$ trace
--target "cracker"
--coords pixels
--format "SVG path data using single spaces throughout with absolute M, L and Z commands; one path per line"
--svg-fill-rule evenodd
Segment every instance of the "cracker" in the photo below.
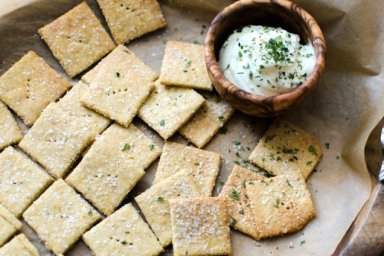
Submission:
M 2 205 L 0 203 L 0 246 L 1 246 L 6 242 L 22 227 L 22 223 L 7 209 Z
M 68 170 L 81 154 L 100 132 L 101 132 L 111 123 L 106 119 L 95 113 L 81 106 L 79 98 L 84 88 L 84 84 L 80 82 L 72 89 L 57 103 L 53 103 L 48 106 L 23 139 L 19 144 L 20 148 L 43 166 L 50 174 L 56 178 L 60 178 L 64 176 Z
M 0 256 L 8 256 L 12 255 L 23 256 L 38 256 L 40 255 L 38 251 L 34 246 L 28 239 L 24 234 L 20 234 L 12 239 L 12 240 L 2 247 L 0 249 Z
M 40 196 L 23 214 L 24 220 L 35 230 L 38 235 L 45 243 L 47 248 L 57 254 L 62 254 L 68 250 L 81 236 L 86 231 L 102 216 L 95 210 L 68 185 L 63 180 L 59 179 Z
M 128 128 L 124 128 L 114 123 L 99 137 L 76 168 L 68 177 L 66 181 L 78 191 L 104 214 L 109 215 L 113 212 L 141 178 L 144 174 L 144 168 L 147 168 L 160 154 L 160 150 L 154 143 L 132 124 Z
M 1 150 L 6 147 L 15 143 L 19 142 L 23 137 L 22 133 L 17 124 L 14 118 L 11 113 L 5 105 L 0 101 L 0 150 Z
M 255 220 L 258 234 L 258 239 L 282 235 L 300 230 L 311 220 L 317 215 L 309 192 L 304 179 L 299 172 L 296 174 L 283 175 L 252 182 L 247 182 L 246 187 L 246 192 L 249 198 L 250 206 Z
M 171 209 L 172 232 L 173 232 L 172 240 L 174 255 L 179 256 L 186 255 L 190 256 L 211 255 L 231 255 L 232 250 L 231 247 L 229 222 L 229 218 L 226 199 L 221 197 L 205 197 L 207 198 L 175 199 L 170 201 Z
M 70 77 L 73 77 L 85 70 L 100 59 L 115 47 L 114 43 L 86 2 L 83 2 L 74 8 L 44 27 L 39 29 L 38 32 L 51 50 L 53 54 Z
M 23 211 L 52 183 L 53 179 L 39 166 L 25 155 L 11 147 L 7 147 L 0 155 L 0 202 L 16 216 L 20 216 Z
M 229 177 L 220 194 L 220 196 L 226 198 L 228 203 L 228 208 L 229 214 L 231 218 L 231 223 L 233 228 L 254 238 L 258 238 L 257 228 L 257 224 L 254 219 L 253 214 L 249 202 L 249 198 L 246 193 L 246 183 L 266 178 L 264 176 L 260 175 L 238 165 L 234 165 L 233 169 Z
M 172 238 L 172 234 L 170 214 L 169 199 L 180 197 L 185 198 L 190 198 L 202 196 L 201 190 L 198 185 L 198 181 L 199 177 L 196 176 L 192 170 L 185 169 L 180 171 L 168 178 L 154 185 L 138 196 L 135 199 L 147 221 L 162 245 L 164 247 L 168 246 L 171 242 Z
M 249 160 L 264 169 L 272 175 L 276 175 L 301 172 L 305 179 L 307 178 L 320 160 L 322 155 L 322 152 L 320 144 L 317 139 L 304 131 L 285 120 L 281 119 L 278 119 L 273 122 L 249 157 Z
M 151 94 L 148 99 L 139 111 L 138 116 L 165 139 L 170 137 L 190 119 L 193 115 L 201 106 L 204 102 L 204 98 L 192 89 L 170 87 L 160 84 L 157 80 L 155 89 Z
M 70 87 L 70 83 L 61 76 L 33 51 L 30 51 L 25 55 L 0 77 L 0 99 L 6 103 L 19 116 L 20 116 L 27 125 L 31 126 L 40 115 L 44 108 L 50 103 L 55 101 Z
M 115 41 L 119 44 L 122 44 L 138 37 L 166 26 L 166 22 L 161 11 L 159 3 L 155 0 L 116 0 L 112 1 L 108 0 L 97 0 L 98 3 L 106 19 L 109 28 Z
M 217 95 L 210 94 L 205 95 L 205 101 L 201 108 L 198 110 L 191 120 L 186 123 L 179 131 L 180 134 L 195 145 L 200 148 L 204 147 L 214 136 L 219 130 L 231 117 L 234 113 L 234 109 L 226 102 Z
M 204 196 L 211 196 L 220 167 L 221 163 L 221 158 L 220 154 L 214 152 L 203 150 L 173 142 L 166 142 L 163 149 L 155 176 L 154 183 L 157 183 L 169 177 L 180 170 L 187 169 L 193 170 L 193 171 L 196 176 L 201 178 L 198 184 L 197 184 L 201 190 Z
M 166 45 L 159 79 L 161 83 L 169 85 L 179 86 L 211 91 L 213 90 L 212 84 L 207 71 L 204 54 L 204 46 L 185 42 L 175 41 L 168 41 Z
M 89 231 L 83 235 L 83 240 L 90 248 L 95 255 L 116 255 L 135 256 L 139 255 L 144 256 L 153 256 L 158 255 L 163 252 L 163 248 L 158 241 L 146 222 L 141 218 L 139 214 L 131 204 L 127 204 L 111 215 Z
M 120 45 L 104 59 L 93 69 L 81 78 L 89 85 L 82 96 L 81 101 L 85 106 L 113 120 L 126 127 L 128 127 L 132 120 L 148 97 L 153 87 L 153 82 L 157 77 L 157 73 L 145 64 L 123 45 Z

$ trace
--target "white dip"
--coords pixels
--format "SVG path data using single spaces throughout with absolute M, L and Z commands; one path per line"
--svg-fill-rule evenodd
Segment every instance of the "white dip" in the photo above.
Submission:
M 281 28 L 277 28 L 251 25 L 237 30 L 232 34 L 229 37 L 223 45 L 220 51 L 220 55 L 219 64 L 225 75 L 231 82 L 246 91 L 252 93 L 265 96 L 269 96 L 283 93 L 291 90 L 303 83 L 313 70 L 315 65 L 316 59 L 313 44 L 301 45 L 299 36 L 288 32 Z

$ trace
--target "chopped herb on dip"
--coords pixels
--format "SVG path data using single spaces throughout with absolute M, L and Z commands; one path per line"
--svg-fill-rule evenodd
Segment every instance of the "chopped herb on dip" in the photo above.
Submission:
M 246 91 L 252 93 L 265 96 L 269 96 L 284 93 L 294 89 L 304 82 L 314 69 L 316 59 L 313 45 L 309 43 L 305 45 L 300 44 L 300 39 L 298 35 L 288 32 L 282 28 L 278 28 L 255 25 L 250 25 L 237 30 L 225 41 L 220 51 L 220 59 L 219 64 L 225 76 L 234 84 Z

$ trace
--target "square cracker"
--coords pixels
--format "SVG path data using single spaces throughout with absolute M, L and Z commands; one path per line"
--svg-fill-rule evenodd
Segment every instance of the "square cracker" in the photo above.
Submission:
M 19 151 L 17 151 L 12 147 L 7 147 L 0 155 L 0 202 L 16 216 L 20 216 L 23 211 L 52 183 L 53 179 L 39 166 L 24 154 Z
M 44 111 L 40 117 L 19 144 L 19 147 L 44 167 L 50 174 L 56 178 L 60 178 L 64 176 L 68 170 L 81 154 L 100 132 L 101 132 L 109 125 L 109 121 L 101 116 L 85 108 L 80 104 L 79 99 L 85 85 L 79 81 L 58 103 L 51 103 Z
M 159 79 L 161 83 L 168 85 L 172 85 L 192 88 L 211 91 L 213 90 L 212 84 L 207 71 L 204 54 L 204 46 L 191 43 L 176 41 L 168 41 L 166 45 Z
M 215 94 L 204 94 L 205 101 L 201 108 L 194 115 L 179 131 L 180 134 L 195 145 L 200 148 L 204 147 L 213 137 L 218 131 L 231 117 L 234 113 L 234 109 L 230 105 Z
M 83 235 L 83 240 L 90 248 L 95 255 L 116 255 L 135 256 L 139 255 L 144 256 L 153 256 L 158 255 L 163 252 L 163 248 L 147 224 L 131 204 L 128 204 L 124 206 Z
M 59 179 L 40 196 L 23 214 L 24 220 L 35 230 L 38 235 L 45 243 L 47 248 L 52 251 L 57 255 L 63 254 L 80 238 L 82 234 L 90 228 L 94 223 L 100 219 L 101 215 L 68 185 L 63 180 Z
M 6 242 L 22 227 L 22 223 L 7 209 L 4 206 L 0 204 L 0 246 L 1 246 Z
M 38 251 L 34 246 L 28 239 L 24 234 L 20 234 L 12 239 L 12 240 L 2 247 L 0 249 L 0 256 L 8 256 L 12 255 L 23 256 L 38 256 L 40 255 Z
M 112 124 L 100 137 L 98 137 L 85 156 L 66 180 L 71 185 L 103 213 L 110 216 L 113 212 L 141 178 L 144 174 L 144 168 L 147 168 L 160 154 L 160 149 L 147 137 L 137 128 L 132 123 L 128 128 L 124 128 L 116 124 Z
M 204 102 L 204 98 L 192 89 L 182 88 L 168 87 L 157 81 L 155 89 L 151 94 L 148 99 L 139 111 L 138 116 L 165 139 L 170 137 L 190 119 L 193 115 L 201 106 Z
M 85 1 L 44 27 L 39 29 L 38 32 L 49 47 L 54 55 L 58 60 L 69 76 L 73 77 L 85 70 L 100 59 L 114 48 L 115 44 L 103 27 L 98 19 L 89 7 Z
M 168 246 L 171 242 L 172 238 L 172 234 L 170 212 L 169 199 L 180 197 L 185 198 L 191 198 L 201 196 L 203 196 L 198 185 L 199 178 L 193 171 L 188 169 L 185 169 L 180 171 L 168 178 L 154 185 L 138 196 L 135 199 L 147 221 L 162 245 L 164 247 Z
M 70 83 L 61 76 L 40 57 L 35 52 L 31 51 L 25 55 L 0 77 L 0 99 L 3 101 L 19 115 L 27 125 L 31 126 L 39 116 L 45 107 L 50 103 L 55 101 L 70 87 Z
M 19 142 L 23 137 L 23 135 L 11 113 L 5 105 L 0 101 L 0 150 L 12 144 Z
M 246 192 L 246 186 L 247 182 L 255 182 L 253 181 L 264 179 L 265 177 L 259 174 L 253 172 L 249 170 L 238 165 L 234 165 L 233 169 L 229 177 L 220 194 L 220 196 L 226 198 L 228 203 L 228 208 L 229 214 L 231 218 L 232 227 L 237 230 L 250 236 L 257 239 L 258 237 L 257 228 L 257 224 L 254 219 L 252 211 L 249 204 L 249 198 Z
M 276 119 L 271 125 L 259 142 L 249 157 L 249 160 L 264 169 L 272 175 L 288 174 L 289 173 L 301 172 L 305 179 L 307 178 L 320 160 L 322 155 L 322 152 L 320 144 L 318 140 L 303 130 L 283 119 Z
M 110 29 L 113 37 L 118 44 L 122 44 L 133 39 L 166 26 L 166 22 L 161 11 L 159 3 L 155 0 L 97 0 L 98 3 L 106 19 L 108 26 Z
M 186 255 L 190 256 L 211 255 L 231 255 L 232 250 L 231 247 L 229 222 L 229 218 L 226 199 L 221 197 L 208 197 L 206 198 L 178 199 L 170 200 L 172 229 L 173 234 L 172 238 L 172 242 L 175 256 L 181 256 Z
M 193 171 L 195 175 L 201 178 L 198 184 L 197 184 L 201 190 L 204 196 L 211 196 L 220 167 L 221 163 L 221 156 L 217 153 L 196 148 L 169 141 L 165 143 L 155 176 L 154 183 L 158 183 L 183 169 L 189 169 Z
M 157 73 L 144 63 L 123 45 L 120 45 L 97 65 L 95 68 L 83 76 L 82 80 L 89 84 L 81 98 L 81 102 L 87 107 L 113 120 L 126 127 L 128 127 L 132 120 L 148 97 L 153 87 L 153 82 L 157 77 Z
M 254 237 L 258 239 L 282 235 L 300 230 L 311 220 L 317 215 L 309 192 L 304 179 L 300 173 L 295 174 L 281 175 L 271 178 L 267 178 L 260 180 L 247 182 L 246 187 L 246 192 L 249 198 L 250 205 L 257 228 L 258 237 Z

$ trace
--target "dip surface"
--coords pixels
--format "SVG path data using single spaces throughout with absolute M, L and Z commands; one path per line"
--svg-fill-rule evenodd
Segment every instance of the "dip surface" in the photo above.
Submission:
M 225 41 L 220 51 L 220 55 L 219 64 L 224 74 L 231 82 L 247 92 L 265 96 L 269 96 L 284 93 L 294 89 L 304 82 L 314 69 L 316 59 L 313 44 L 301 45 L 299 35 L 290 33 L 281 28 L 251 25 L 237 30 Z

